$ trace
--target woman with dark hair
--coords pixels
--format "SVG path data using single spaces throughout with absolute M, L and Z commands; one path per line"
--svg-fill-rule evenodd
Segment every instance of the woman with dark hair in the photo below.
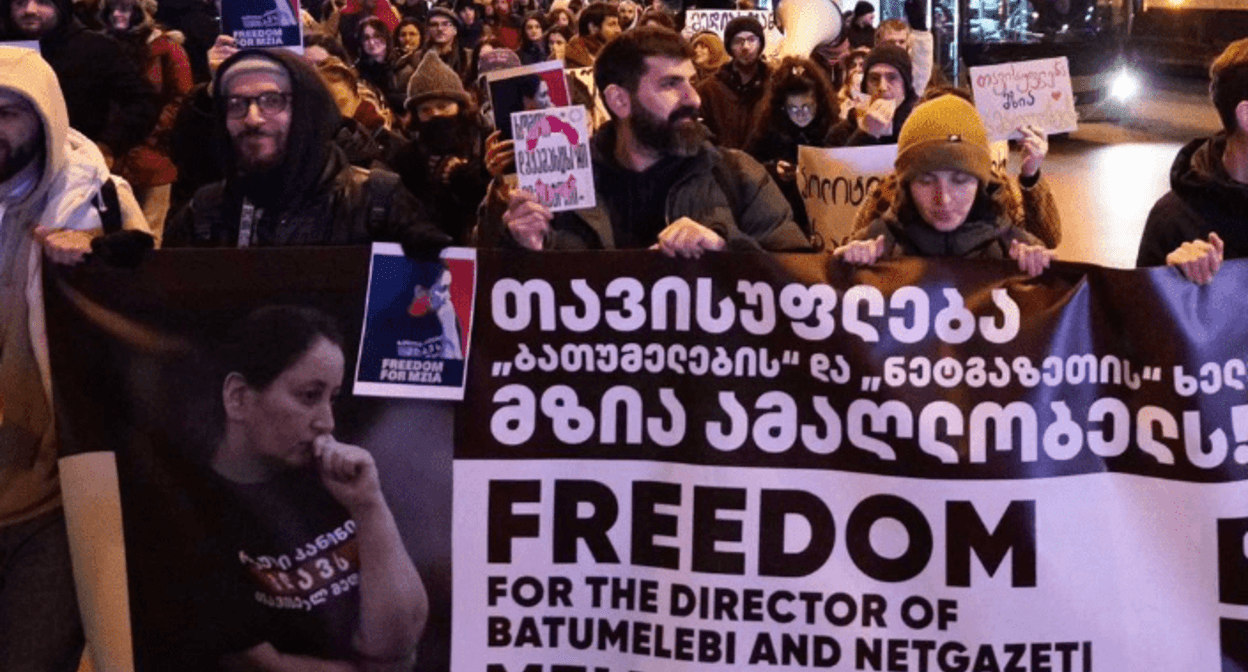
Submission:
M 548 59 L 549 55 L 544 40 L 546 27 L 544 15 L 537 12 L 527 14 L 523 21 L 522 26 L 521 44 L 517 53 L 523 65 L 529 65 L 542 62 Z
M 901 128 L 895 165 L 897 187 L 887 211 L 864 229 L 853 232 L 850 242 L 836 249 L 834 255 L 851 264 L 873 264 L 877 259 L 904 256 L 973 258 L 978 259 L 1014 259 L 1022 271 L 1035 278 L 1047 268 L 1054 254 L 1040 240 L 1011 221 L 1001 182 L 993 171 L 987 133 L 975 107 L 959 96 L 945 95 L 917 106 Z
M 423 27 L 419 21 L 413 18 L 403 18 L 394 31 L 393 40 L 394 49 L 398 55 L 418 54 L 420 51 Z
M 271 305 L 255 311 L 234 329 L 220 354 L 219 431 L 203 471 L 204 483 L 195 483 L 210 537 L 201 542 L 202 560 L 210 572 L 199 585 L 201 601 L 212 613 L 202 613 L 202 641 L 222 652 L 220 660 L 225 669 L 268 670 L 346 669 L 355 670 L 410 670 L 428 614 L 427 594 L 380 488 L 376 464 L 367 450 L 334 439 L 334 404 L 342 384 L 345 364 L 342 336 L 332 319 L 313 308 Z
M 548 55 L 548 60 L 555 60 L 564 61 L 567 46 L 574 34 L 571 28 L 564 26 L 553 26 L 545 33 L 544 40 Z
M 820 68 L 807 58 L 786 57 L 772 75 L 763 103 L 754 122 L 748 151 L 768 169 L 793 207 L 796 221 L 809 236 L 810 224 L 795 178 L 799 146 L 831 147 L 831 133 L 838 121 L 830 84 Z
M 172 188 L 179 171 L 170 156 L 170 135 L 182 104 L 194 85 L 189 59 L 181 44 L 182 34 L 161 27 L 152 19 L 157 5 L 149 0 L 105 0 L 100 6 L 99 15 L 107 34 L 115 38 L 155 90 L 162 108 L 156 126 L 145 141 L 115 160 L 112 171 L 130 181 L 157 243 L 160 243 L 171 200 Z
M 360 23 L 356 40 L 360 46 L 359 56 L 354 65 L 361 78 L 377 90 L 383 93 L 390 108 L 394 109 L 393 102 L 396 98 L 401 99 L 406 93 L 406 86 L 398 87 L 394 77 L 394 69 L 395 61 L 391 39 L 392 33 L 383 22 L 375 18 L 368 18 Z

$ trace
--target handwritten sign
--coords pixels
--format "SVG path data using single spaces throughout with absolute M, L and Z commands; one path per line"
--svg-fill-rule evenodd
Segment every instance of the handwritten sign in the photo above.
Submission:
M 582 105 L 514 113 L 510 116 L 515 140 L 515 159 L 520 187 L 531 191 L 539 201 L 553 212 L 593 207 L 595 203 L 595 193 L 589 145 L 588 114 Z
M 1039 126 L 1050 134 L 1077 130 L 1078 118 L 1075 109 L 1067 59 L 1061 57 L 970 68 L 970 76 L 977 108 L 984 120 L 990 137 L 994 139 L 1017 138 L 1021 136 L 1016 130 L 1025 125 Z
M 685 31 L 687 39 L 701 32 L 709 31 L 714 33 L 722 39 L 728 23 L 737 17 L 747 16 L 755 18 L 763 26 L 765 38 L 764 54 L 770 56 L 776 55 L 784 35 L 776 25 L 774 15 L 771 11 L 755 10 L 694 10 L 687 11 Z M 731 52 L 730 45 L 725 44 L 725 48 Z
M 844 243 L 852 232 L 855 214 L 876 185 L 892 172 L 897 153 L 897 145 L 877 145 L 863 147 L 829 148 L 799 147 L 797 180 L 799 189 L 814 233 L 822 237 L 828 249 Z

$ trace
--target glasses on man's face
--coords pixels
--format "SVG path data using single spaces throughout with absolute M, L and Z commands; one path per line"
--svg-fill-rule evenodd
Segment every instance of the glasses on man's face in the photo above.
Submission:
M 802 105 L 792 105 L 784 107 L 790 115 L 811 115 L 814 111 L 814 106 L 809 104 L 804 104 Z
M 747 33 L 735 36 L 732 42 L 732 46 L 743 46 L 747 44 L 751 45 L 751 46 L 759 44 L 760 40 L 756 35 L 750 34 Z
M 290 93 L 282 92 L 266 92 L 256 96 L 230 96 L 226 98 L 226 115 L 232 119 L 240 119 L 246 117 L 249 113 L 252 105 L 255 104 L 263 115 L 274 115 L 287 110 L 292 97 Z

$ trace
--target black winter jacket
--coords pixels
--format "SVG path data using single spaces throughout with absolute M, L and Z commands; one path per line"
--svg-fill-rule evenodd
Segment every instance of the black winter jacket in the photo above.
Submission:
M 1248 257 L 1248 185 L 1237 182 L 1230 177 L 1221 160 L 1226 144 L 1225 133 L 1211 137 L 1194 140 L 1181 149 L 1171 169 L 1171 191 L 1158 200 L 1147 218 L 1137 257 L 1137 267 L 1165 265 L 1165 257 L 1184 242 L 1207 237 L 1210 232 L 1217 232 L 1225 244 L 1224 259 Z

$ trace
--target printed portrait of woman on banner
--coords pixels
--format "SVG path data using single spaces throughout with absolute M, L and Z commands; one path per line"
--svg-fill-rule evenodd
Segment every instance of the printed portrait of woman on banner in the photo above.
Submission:
M 315 665 L 340 662 L 344 669 L 411 670 L 429 609 L 423 582 L 403 544 L 395 519 L 382 493 L 376 464 L 368 450 L 335 440 L 334 404 L 344 380 L 343 338 L 332 318 L 313 308 L 270 305 L 255 311 L 235 327 L 220 352 L 219 432 L 200 486 L 200 511 L 213 512 L 217 530 L 204 563 L 212 567 L 213 580 L 199 583 L 200 603 L 219 605 L 219 613 L 205 613 L 200 628 L 221 647 L 221 662 L 224 669 L 269 670 L 321 669 Z

